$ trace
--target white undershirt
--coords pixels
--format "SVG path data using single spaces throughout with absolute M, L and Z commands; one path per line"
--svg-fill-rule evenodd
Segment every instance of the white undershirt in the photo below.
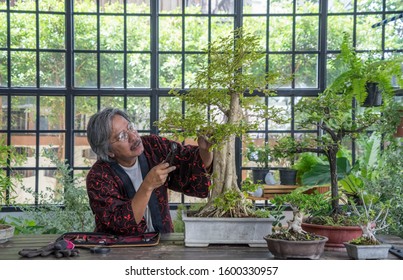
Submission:
M 137 192 L 139 188 L 143 181 L 140 167 L 139 162 L 137 159 L 136 162 L 133 166 L 129 167 L 127 167 L 121 166 L 127 174 L 132 182 L 133 185 L 136 191 Z M 150 210 L 147 204 L 145 211 L 144 216 L 147 226 L 147 232 L 151 232 L 155 230 L 154 229 L 152 223 L 152 219 Z

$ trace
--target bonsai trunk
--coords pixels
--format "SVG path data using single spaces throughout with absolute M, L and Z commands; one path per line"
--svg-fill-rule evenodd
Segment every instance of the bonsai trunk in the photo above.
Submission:
M 246 206 L 245 199 L 238 185 L 237 178 L 235 160 L 235 143 L 236 135 L 232 135 L 227 138 L 229 139 L 213 150 L 214 156 L 212 182 L 212 188 L 208 202 L 206 205 L 197 215 L 203 217 L 221 217 L 226 216 L 239 217 L 248 216 L 249 212 Z M 232 92 L 229 110 L 223 113 L 228 124 L 239 125 L 242 116 L 240 104 L 239 94 Z M 240 198 L 236 201 L 236 206 L 225 212 L 217 208 L 215 204 L 215 199 L 228 191 L 232 191 L 238 193 Z
M 330 148 L 326 153 L 326 155 L 328 159 L 330 168 L 331 186 L 331 202 L 333 213 L 333 214 L 337 214 L 339 211 L 339 198 L 338 189 L 337 168 L 337 156 L 338 148 L 334 146 L 334 147 Z

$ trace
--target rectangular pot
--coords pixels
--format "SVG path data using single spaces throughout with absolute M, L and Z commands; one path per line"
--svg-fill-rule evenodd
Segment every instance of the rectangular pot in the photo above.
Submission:
M 185 246 L 192 247 L 206 247 L 212 244 L 246 244 L 252 247 L 267 247 L 264 237 L 272 232 L 272 224 L 275 218 L 214 218 L 188 217 L 185 212 L 183 215 L 183 221 L 185 225 Z
M 358 245 L 352 244 L 345 242 L 344 245 L 346 247 L 348 256 L 353 259 L 359 260 L 374 259 L 387 259 L 388 257 L 389 250 L 392 246 L 390 244 L 370 245 Z

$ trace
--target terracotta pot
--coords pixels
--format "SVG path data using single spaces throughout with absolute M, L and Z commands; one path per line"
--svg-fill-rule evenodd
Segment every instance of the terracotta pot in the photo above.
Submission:
M 309 241 L 293 241 L 278 239 L 270 238 L 270 236 L 265 236 L 264 239 L 266 240 L 268 248 L 275 258 L 286 259 L 290 258 L 309 259 L 319 259 L 322 254 L 324 250 L 325 244 L 328 238 L 324 236 L 321 236 L 321 239 Z
M 345 250 L 344 242 L 347 242 L 351 240 L 360 237 L 362 234 L 362 229 L 358 226 L 331 226 L 302 223 L 302 229 L 309 232 L 328 237 L 329 240 L 326 242 L 325 247 L 326 249 L 330 249 L 334 248 L 338 249 Z

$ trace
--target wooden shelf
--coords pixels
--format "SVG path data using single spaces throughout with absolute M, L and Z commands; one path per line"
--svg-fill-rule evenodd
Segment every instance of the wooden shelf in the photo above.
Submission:
M 287 194 L 301 186 L 298 185 L 263 185 L 264 188 L 262 197 L 256 197 L 252 196 L 248 197 L 250 199 L 255 201 L 258 200 L 268 200 L 274 198 L 275 195 Z M 319 186 L 315 188 L 320 192 L 324 192 L 326 191 L 330 188 L 329 187 L 323 186 Z M 312 193 L 312 190 L 309 190 L 305 193 Z

